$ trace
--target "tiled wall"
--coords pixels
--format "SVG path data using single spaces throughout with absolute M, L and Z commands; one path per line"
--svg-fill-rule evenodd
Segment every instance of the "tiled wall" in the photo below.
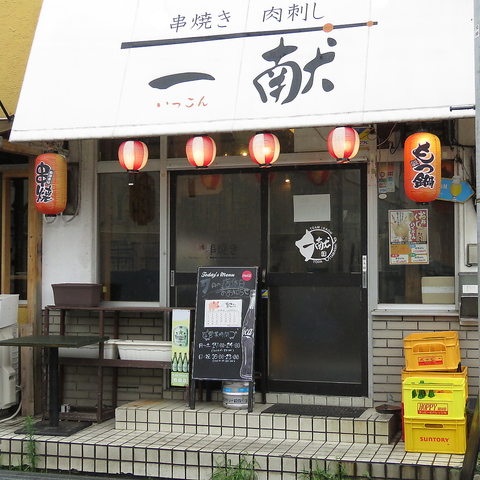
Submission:
M 403 342 L 404 337 L 414 332 L 445 331 L 453 330 L 459 333 L 462 366 L 468 366 L 469 395 L 476 395 L 479 387 L 478 348 L 478 335 L 476 326 L 460 326 L 457 317 L 374 316 L 372 321 L 373 387 L 373 399 L 374 403 L 401 402 L 401 372 L 405 365 Z M 157 399 L 162 397 L 164 373 L 161 369 L 138 369 L 120 368 L 119 372 L 118 389 L 118 405 L 141 399 Z M 84 366 L 65 366 L 65 388 L 64 403 L 91 407 L 96 405 L 96 368 Z M 163 340 L 163 320 L 161 316 L 143 313 L 126 315 L 122 313 L 120 323 L 120 338 L 129 339 Z M 98 334 L 98 316 L 94 313 L 76 310 L 69 312 L 66 322 L 67 333 L 78 334 Z M 111 396 L 110 391 L 111 370 L 106 368 L 104 379 L 105 384 L 104 397 L 105 405 L 110 405 Z M 59 322 L 58 311 L 50 311 L 51 332 L 58 332 Z M 113 337 L 113 317 L 106 314 L 106 334 Z
M 118 406 L 138 399 L 162 398 L 164 373 L 162 369 L 119 368 L 118 373 Z M 80 358 L 77 366 L 69 365 L 64 366 L 64 393 L 63 402 L 75 406 L 95 407 L 97 400 L 97 368 L 82 366 Z M 164 323 L 162 314 L 139 313 L 120 314 L 120 338 L 132 340 L 163 340 Z M 66 334 L 98 334 L 98 312 L 93 312 L 81 310 L 72 310 L 67 313 L 66 324 Z M 111 388 L 112 368 L 104 368 L 104 404 L 111 406 Z M 50 310 L 50 332 L 59 332 L 59 312 Z M 105 313 L 105 334 L 113 338 L 113 313 Z
M 477 395 L 479 385 L 478 378 L 479 374 L 478 361 L 478 333 L 477 326 L 460 326 L 458 317 L 400 316 L 389 316 L 381 317 L 373 317 L 372 328 L 373 380 L 374 393 L 373 398 L 375 402 L 401 402 L 401 371 L 405 367 L 404 346 L 403 339 L 411 333 L 420 332 L 453 331 L 458 331 L 459 336 L 461 360 L 462 366 L 468 366 L 469 395 Z

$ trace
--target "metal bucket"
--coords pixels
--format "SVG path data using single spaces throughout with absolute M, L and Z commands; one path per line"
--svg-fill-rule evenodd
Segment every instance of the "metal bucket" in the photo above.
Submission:
M 224 407 L 228 408 L 237 409 L 244 409 L 248 408 L 248 400 L 249 388 L 250 382 L 223 382 L 223 403 Z

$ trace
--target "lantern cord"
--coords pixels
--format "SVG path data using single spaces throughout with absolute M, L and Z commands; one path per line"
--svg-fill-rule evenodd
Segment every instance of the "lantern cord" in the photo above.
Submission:
M 377 148 L 379 147 L 385 143 L 389 140 L 394 130 L 397 125 L 397 123 L 395 123 L 387 136 L 382 142 L 377 144 Z
M 77 205 L 77 209 L 76 211 L 73 215 L 69 216 L 71 218 L 67 219 L 66 219 L 64 214 L 62 211 L 61 215 L 62 221 L 65 223 L 69 223 L 78 215 L 79 211 L 79 207 Z
M 55 214 L 54 216 L 44 215 L 44 220 L 46 224 L 53 224 L 55 221 L 57 216 Z M 49 220 L 50 217 L 52 217 L 52 220 Z
M 78 216 L 80 210 L 81 200 L 81 176 L 80 171 L 77 180 L 77 200 L 76 209 L 73 215 L 69 216 L 70 217 L 67 221 L 63 212 L 61 214 L 62 221 L 65 223 L 69 223 L 73 220 Z

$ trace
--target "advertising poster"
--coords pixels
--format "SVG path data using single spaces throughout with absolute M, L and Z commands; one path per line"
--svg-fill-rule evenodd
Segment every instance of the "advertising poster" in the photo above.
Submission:
M 189 350 L 190 340 L 190 311 L 186 310 L 173 310 L 172 315 L 172 350 L 171 373 L 171 386 L 189 386 L 189 376 L 190 354 Z
M 252 381 L 254 376 L 253 367 L 255 332 L 256 310 L 257 267 L 205 267 L 198 270 L 197 298 L 196 305 L 195 327 L 192 354 L 192 379 L 243 381 Z
M 391 265 L 399 265 L 425 264 L 429 263 L 428 226 L 428 210 L 424 209 L 414 209 L 412 210 L 393 210 L 389 211 L 389 256 Z

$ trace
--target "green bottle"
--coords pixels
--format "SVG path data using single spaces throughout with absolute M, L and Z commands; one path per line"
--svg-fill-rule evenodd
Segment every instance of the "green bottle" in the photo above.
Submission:
M 187 356 L 187 353 L 185 353 L 183 359 L 183 371 L 184 373 L 188 373 L 189 369 L 189 364 Z
M 177 372 L 182 372 L 183 370 L 183 364 L 182 357 L 181 353 L 179 353 L 177 367 Z
M 171 371 L 173 372 L 177 372 L 178 370 L 178 364 L 177 353 L 175 352 L 172 360 L 171 367 Z

